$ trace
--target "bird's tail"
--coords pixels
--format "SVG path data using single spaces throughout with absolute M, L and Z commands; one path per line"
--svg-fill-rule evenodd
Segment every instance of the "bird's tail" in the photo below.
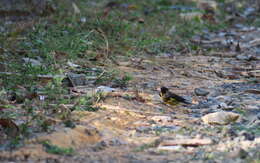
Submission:
M 193 104 L 191 102 L 186 99 L 183 101 L 183 103 L 188 104 Z
M 191 102 L 185 101 L 183 102 L 186 104 L 193 104 Z

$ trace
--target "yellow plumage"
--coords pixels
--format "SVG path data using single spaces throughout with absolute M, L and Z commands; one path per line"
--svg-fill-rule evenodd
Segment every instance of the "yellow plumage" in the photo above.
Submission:
M 164 103 L 174 106 L 179 104 L 180 103 L 190 104 L 191 103 L 187 102 L 187 100 L 182 97 L 175 94 L 169 91 L 168 88 L 164 87 L 161 87 L 161 91 L 159 95 L 160 95 Z

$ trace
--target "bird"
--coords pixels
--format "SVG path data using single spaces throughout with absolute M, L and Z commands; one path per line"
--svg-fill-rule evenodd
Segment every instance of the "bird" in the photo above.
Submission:
M 180 96 L 169 91 L 169 89 L 165 87 L 161 87 L 161 89 L 160 94 L 159 94 L 163 101 L 163 102 L 172 106 L 178 105 L 179 103 L 190 104 L 192 103 L 189 102 L 184 98 Z

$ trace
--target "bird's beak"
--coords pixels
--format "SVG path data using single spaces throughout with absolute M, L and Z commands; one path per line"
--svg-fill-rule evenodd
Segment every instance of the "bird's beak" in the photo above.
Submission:
M 160 92 L 161 90 L 161 88 L 159 87 L 155 89 Z

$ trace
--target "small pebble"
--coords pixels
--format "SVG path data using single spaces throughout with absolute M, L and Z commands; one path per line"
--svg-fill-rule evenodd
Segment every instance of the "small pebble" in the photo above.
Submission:
M 245 131 L 243 131 L 239 134 L 243 136 L 244 136 L 245 140 L 253 141 L 255 138 L 255 137 L 254 133 L 250 133 Z
M 201 88 L 196 88 L 194 91 L 197 96 L 207 96 L 210 92 L 205 89 Z

